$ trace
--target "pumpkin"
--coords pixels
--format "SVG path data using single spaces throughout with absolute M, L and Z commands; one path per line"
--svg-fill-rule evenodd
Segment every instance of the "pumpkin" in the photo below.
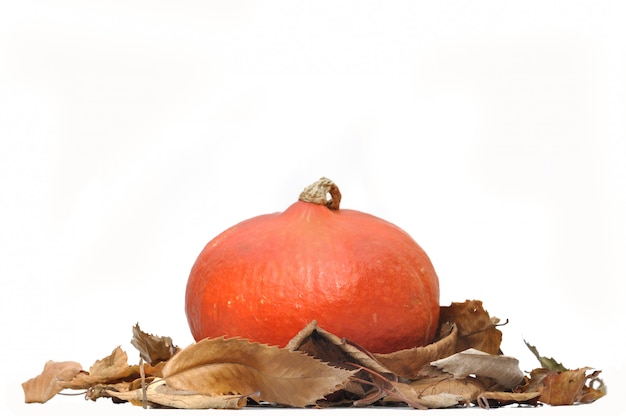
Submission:
M 302 192 L 299 199 L 283 212 L 257 216 L 231 227 L 210 241 L 201 252 L 191 270 L 186 289 L 185 309 L 192 335 L 198 341 L 207 337 L 241 337 L 265 344 L 285 346 L 291 338 L 313 320 L 322 328 L 361 346 L 371 352 L 386 353 L 428 344 L 434 339 L 439 317 L 439 282 L 431 261 L 425 252 L 405 231 L 385 220 L 356 210 L 340 209 L 341 192 L 332 181 L 322 178 Z

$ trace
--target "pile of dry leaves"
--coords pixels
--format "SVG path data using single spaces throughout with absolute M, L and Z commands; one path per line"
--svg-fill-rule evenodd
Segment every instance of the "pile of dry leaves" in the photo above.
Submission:
M 540 356 L 534 347 L 528 345 L 543 365 L 526 375 L 520 370 L 517 359 L 503 355 L 500 351 L 502 336 L 497 318 L 490 317 L 479 301 L 473 300 L 442 307 L 439 331 L 436 341 L 427 346 L 383 354 L 370 353 L 357 345 L 325 331 L 313 322 L 296 335 L 285 348 L 264 345 L 237 338 L 206 339 L 183 349 L 175 348 L 170 337 L 159 337 L 144 333 L 137 324 L 133 329 L 132 343 L 140 352 L 138 365 L 129 365 L 127 354 L 118 346 L 109 357 L 96 361 L 87 372 L 76 362 L 47 362 L 41 375 L 23 383 L 26 403 L 45 402 L 66 389 L 83 390 L 88 399 L 110 398 L 117 403 L 127 402 L 145 407 L 188 408 L 241 408 L 245 406 L 324 407 L 349 406 L 408 406 L 419 409 L 478 405 L 485 408 L 516 404 L 533 406 L 538 404 L 565 405 L 593 402 L 606 394 L 605 386 L 599 377 L 600 372 L 587 368 L 567 370 L 554 361 Z

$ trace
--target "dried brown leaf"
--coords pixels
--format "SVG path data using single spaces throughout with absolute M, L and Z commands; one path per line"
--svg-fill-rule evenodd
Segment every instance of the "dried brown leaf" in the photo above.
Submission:
M 517 386 L 524 380 L 524 375 L 519 366 L 519 362 L 516 358 L 500 355 L 491 355 L 475 349 L 471 349 L 457 353 L 449 357 L 432 362 L 431 365 L 436 367 L 459 378 L 464 378 L 469 375 L 473 375 L 490 378 L 506 389 L 512 388 Z
M 143 363 L 143 370 L 146 377 L 152 376 L 162 378 L 162 370 L 166 363 L 166 361 L 161 361 L 154 366 L 147 363 Z M 140 365 L 131 365 L 130 368 L 130 373 L 128 378 L 136 378 L 140 377 L 141 372 Z
M 456 378 L 439 370 L 439 374 L 411 382 L 410 387 L 416 391 L 419 397 L 431 395 L 448 394 L 456 396 L 462 396 L 467 403 L 475 401 L 479 394 L 483 393 L 487 387 L 481 381 L 472 377 Z
M 86 389 L 97 384 L 111 384 L 124 379 L 131 377 L 133 373 L 133 369 L 128 363 L 128 356 L 120 347 L 116 347 L 109 356 L 97 361 L 90 367 L 89 372 L 81 372 L 72 379 L 65 382 L 61 383 L 64 388 L 75 389 Z
M 133 336 L 130 343 L 140 352 L 140 355 L 146 363 L 153 365 L 169 360 L 178 350 L 170 337 L 161 337 L 146 333 L 141 330 L 138 323 L 133 328 Z
M 168 386 L 163 379 L 158 379 L 148 385 L 145 392 L 145 398 L 148 402 L 150 406 L 154 406 L 184 409 L 239 409 L 243 407 L 247 401 L 247 396 L 235 395 L 210 396 L 188 391 L 173 389 Z M 112 397 L 122 401 L 127 401 L 137 405 L 142 405 L 144 397 L 143 389 L 139 388 L 133 390 L 120 392 L 112 390 L 106 390 L 102 392 L 102 397 Z
M 487 391 L 479 394 L 476 400 L 480 407 L 485 408 L 500 407 L 516 403 L 518 404 L 537 405 L 540 393 L 536 392 L 527 392 L 525 393 L 515 392 Z
M 49 400 L 64 389 L 62 382 L 72 380 L 82 369 L 81 365 L 76 362 L 61 362 L 47 361 L 41 374 L 23 383 L 22 384 L 26 403 L 43 403 Z
M 471 400 L 484 390 L 482 384 L 474 379 L 460 380 L 454 379 L 450 375 L 434 379 L 426 379 L 408 384 L 397 382 L 390 382 L 392 389 L 387 389 L 386 394 L 382 402 L 386 403 L 403 402 L 417 409 L 436 409 L 465 406 L 471 402 Z
M 439 393 L 439 394 L 423 396 L 419 398 L 419 403 L 424 406 L 430 409 L 435 409 L 448 408 L 460 406 L 465 406 L 467 403 L 465 399 L 462 395 L 458 395 L 447 393 Z
M 589 374 L 590 368 L 585 367 L 579 369 L 560 372 L 551 371 L 546 369 L 536 369 L 532 371 L 530 375 L 531 379 L 525 391 L 530 392 L 536 391 L 541 393 L 540 400 L 541 402 L 552 405 L 570 405 L 578 403 L 590 403 L 602 397 L 607 393 L 603 383 L 599 378 L 600 371 L 594 371 Z
M 447 393 L 440 393 L 438 394 L 433 394 L 428 396 L 424 396 L 420 397 L 419 402 L 424 406 L 430 409 L 445 409 L 451 407 L 463 406 L 468 405 L 464 397 L 460 395 Z
M 214 338 L 203 340 L 184 349 L 169 360 L 163 370 L 164 379 L 170 387 L 181 390 L 187 390 L 207 395 L 223 395 L 228 394 L 249 395 L 259 391 L 259 400 L 297 407 L 302 407 L 313 404 L 318 400 L 344 386 L 355 372 L 334 367 L 301 352 L 293 352 L 286 349 L 251 342 L 237 338 Z
M 423 347 L 419 347 L 408 349 L 386 354 L 372 354 L 379 362 L 398 376 L 411 380 L 417 379 L 420 371 L 423 367 L 431 362 L 454 354 L 457 342 L 457 337 L 458 331 L 455 325 L 450 325 L 448 331 L 443 333 L 442 337 L 431 344 Z
M 480 350 L 490 354 L 498 354 L 499 352 L 502 339 L 502 332 L 496 327 L 500 319 L 492 317 L 484 310 L 481 300 L 467 300 L 462 303 L 453 303 L 447 307 L 441 307 L 440 312 L 440 323 L 451 322 L 456 324 L 458 328 L 458 339 L 455 352 L 460 352 L 472 348 Z
M 380 363 L 375 356 L 357 345 L 339 337 L 317 326 L 316 322 L 312 321 L 287 344 L 286 348 L 292 351 L 298 351 L 305 352 L 314 357 L 338 367 L 350 369 L 354 369 L 356 365 L 368 368 L 379 373 L 392 373 L 392 371 Z
M 419 409 L 427 409 L 455 407 L 466 403 L 466 399 L 462 395 L 446 392 L 446 391 L 423 394 L 424 391 L 412 384 L 408 384 L 397 382 L 389 382 L 394 387 L 387 394 L 382 402 L 404 402 L 410 406 Z

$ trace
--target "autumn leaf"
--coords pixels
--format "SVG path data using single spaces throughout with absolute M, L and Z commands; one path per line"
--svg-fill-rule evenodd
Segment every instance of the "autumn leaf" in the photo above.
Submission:
M 128 363 L 128 355 L 118 345 L 109 356 L 95 362 L 90 368 L 88 372 L 80 372 L 72 379 L 61 383 L 64 388 L 75 389 L 86 389 L 96 384 L 113 383 L 129 377 L 133 375 L 133 369 Z
M 558 362 L 553 358 L 548 358 L 540 355 L 536 347 L 531 345 L 526 341 L 524 341 L 526 345 L 529 349 L 534 355 L 540 363 L 541 367 L 549 370 L 558 372 L 567 371 L 568 369 Z
M 578 403 L 590 403 L 602 397 L 606 394 L 606 389 L 603 382 L 599 379 L 600 371 L 592 371 L 590 374 L 590 368 L 585 367 L 579 369 L 560 372 L 552 371 L 545 369 L 536 369 L 531 372 L 530 377 L 530 381 L 526 391 L 536 391 L 542 394 L 539 400 L 543 403 L 554 405 L 570 405 Z
M 526 392 L 524 393 L 518 392 L 486 391 L 479 394 L 476 399 L 479 406 L 486 409 L 505 406 L 516 403 L 517 404 L 524 404 L 533 406 L 537 405 L 540 393 L 536 392 Z
M 434 395 L 429 395 L 420 397 L 418 401 L 421 405 L 429 409 L 438 409 L 454 407 L 461 406 L 465 406 L 467 403 L 462 395 L 458 395 L 446 393 L 441 393 Z
M 301 351 L 337 367 L 350 369 L 354 369 L 355 365 L 369 368 L 380 373 L 393 373 L 378 361 L 375 356 L 356 344 L 346 339 L 341 338 L 317 326 L 316 321 L 312 321 L 287 344 L 286 348 L 292 351 Z
M 247 341 L 239 338 L 209 338 L 185 348 L 169 360 L 163 370 L 164 379 L 169 387 L 176 389 L 193 391 L 201 394 L 210 395 L 240 394 L 247 395 L 258 392 L 260 401 L 272 402 L 288 406 L 303 407 L 312 404 L 345 385 L 354 372 L 334 367 L 303 353 Z
M 405 385 L 394 383 L 394 387 L 401 392 L 403 397 L 408 397 L 413 402 L 430 409 L 435 408 L 445 408 L 463 406 L 475 403 L 484 408 L 499 407 L 515 403 L 520 404 L 536 405 L 540 394 L 536 392 L 519 392 L 489 391 L 485 385 L 478 379 L 473 377 L 457 378 L 442 372 L 433 371 L 429 376 Z M 384 398 L 383 402 L 391 403 L 399 401 L 397 396 L 388 395 Z
M 45 364 L 44 369 L 40 375 L 22 383 L 26 403 L 44 403 L 49 400 L 64 389 L 61 382 L 72 380 L 82 369 L 81 365 L 76 362 L 59 362 L 49 361 Z
M 463 397 L 464 401 L 467 403 L 474 401 L 478 396 L 486 390 L 486 386 L 479 380 L 473 377 L 457 378 L 449 374 L 436 370 L 439 373 L 435 373 L 429 377 L 422 378 L 409 383 L 410 388 L 415 391 L 418 397 L 433 396 L 444 394 Z
M 463 378 L 469 375 L 473 375 L 490 378 L 506 389 L 512 388 L 517 386 L 524 380 L 524 375 L 519 366 L 519 361 L 515 358 L 502 355 L 493 355 L 474 349 L 470 349 L 433 362 L 430 364 L 458 378 Z
M 130 343 L 139 351 L 143 360 L 149 364 L 154 365 L 168 360 L 177 352 L 177 348 L 170 337 L 161 337 L 146 333 L 141 330 L 138 323 L 133 328 L 133 336 Z
M 466 398 L 462 395 L 445 391 L 437 392 L 428 392 L 424 395 L 424 391 L 414 385 L 397 382 L 390 382 L 393 388 L 387 394 L 382 402 L 404 402 L 414 408 L 421 409 L 449 408 L 467 404 Z
M 394 389 L 398 394 L 389 394 L 381 401 L 384 403 L 404 402 L 416 408 L 445 408 L 461 406 L 468 404 L 477 393 L 473 394 L 473 385 L 468 389 L 464 380 L 458 380 L 448 376 L 442 378 L 424 379 L 407 384 L 395 382 L 392 382 Z M 479 392 L 483 389 L 481 385 Z
M 450 322 L 456 324 L 458 328 L 458 339 L 455 352 L 460 352 L 472 348 L 477 349 L 490 354 L 498 354 L 499 352 L 502 339 L 502 332 L 496 327 L 499 323 L 499 319 L 495 317 L 491 317 L 484 309 L 481 301 L 477 300 L 466 300 L 465 302 L 459 303 L 453 302 L 449 307 L 441 307 L 440 312 L 440 323 Z
M 456 325 L 452 324 L 446 332 L 442 331 L 443 337 L 428 345 L 423 347 L 416 347 L 411 349 L 401 350 L 396 352 L 384 354 L 375 353 L 373 355 L 379 362 L 398 376 L 408 379 L 413 380 L 419 377 L 420 370 L 426 365 L 433 361 L 450 356 L 455 352 L 457 343 L 457 337 L 458 331 Z
M 152 407 L 165 407 L 183 409 L 240 409 L 246 404 L 248 396 L 238 395 L 226 395 L 214 396 L 204 395 L 189 391 L 173 389 L 167 385 L 163 379 L 157 379 L 148 385 L 145 392 L 145 399 L 149 402 Z M 121 401 L 127 401 L 137 405 L 141 405 L 144 399 L 144 391 L 140 388 L 127 391 L 105 390 L 101 392 L 101 397 L 111 397 Z

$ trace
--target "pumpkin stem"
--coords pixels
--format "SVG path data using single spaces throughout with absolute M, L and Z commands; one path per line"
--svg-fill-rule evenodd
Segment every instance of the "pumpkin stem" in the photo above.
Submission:
M 331 210 L 338 210 L 340 205 L 341 198 L 341 194 L 338 187 L 332 180 L 322 177 L 316 182 L 310 185 L 303 190 L 299 197 L 300 201 L 315 203 L 320 205 L 324 205 Z M 328 194 L 330 194 L 330 200 L 326 199 Z

